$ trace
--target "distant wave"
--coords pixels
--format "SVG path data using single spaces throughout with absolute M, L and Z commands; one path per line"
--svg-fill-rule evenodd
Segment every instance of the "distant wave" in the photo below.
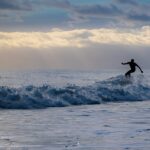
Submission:
M 57 107 L 61 107 L 73 105 L 99 104 L 102 103 L 109 102 L 113 102 L 132 101 L 149 100 L 150 98 L 150 86 L 149 86 L 147 81 L 146 80 L 143 76 L 138 76 L 130 79 L 126 79 L 124 76 L 120 75 L 121 76 L 114 77 L 103 81 L 97 82 L 94 84 L 89 86 L 81 87 L 74 85 L 69 85 L 63 88 L 59 88 L 53 87 L 49 85 L 44 85 L 40 87 L 30 86 L 23 87 L 19 88 L 1 87 L 0 88 L 0 108 L 13 109 L 29 109 L 36 108 Z

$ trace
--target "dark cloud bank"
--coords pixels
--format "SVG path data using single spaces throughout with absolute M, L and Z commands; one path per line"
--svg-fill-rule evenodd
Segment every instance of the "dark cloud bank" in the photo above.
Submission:
M 92 24 L 95 20 L 95 23 L 99 18 L 99 22 L 96 23 L 99 24 L 105 19 L 105 23 L 102 23 L 104 27 L 108 24 L 112 23 L 117 25 L 120 22 L 131 22 L 136 25 L 144 26 L 150 24 L 150 6 L 149 4 L 145 5 L 144 3 L 139 3 L 139 1 L 135 0 L 113 0 L 108 3 L 102 5 L 101 3 L 89 4 L 88 3 L 83 5 L 80 4 L 76 5 L 71 3 L 71 0 L 12 0 L 0 0 L 0 13 L 1 11 L 3 15 L 2 17 L 5 18 L 5 10 L 8 10 L 6 16 L 8 17 L 9 13 L 11 16 L 13 11 L 25 11 L 25 12 L 21 14 L 22 19 L 24 19 L 24 15 L 27 13 L 32 13 L 38 10 L 42 11 L 40 10 L 55 8 L 65 11 L 68 15 L 68 21 L 65 20 L 66 25 L 71 20 L 72 25 L 75 24 L 82 22 L 85 27 L 87 22 Z M 33 22 L 27 19 L 26 19 L 26 24 Z M 16 13 L 13 12 L 14 13 L 13 15 L 20 15 L 18 12 Z M 38 21 L 43 20 L 39 16 Z M 48 16 L 45 20 L 49 20 Z M 47 22 L 43 22 L 44 25 Z M 2 23 L 1 17 L 0 18 L 0 19 Z M 5 21 L 4 18 L 3 21 Z M 34 17 L 33 20 L 34 22 Z M 138 20 L 138 25 L 137 23 Z

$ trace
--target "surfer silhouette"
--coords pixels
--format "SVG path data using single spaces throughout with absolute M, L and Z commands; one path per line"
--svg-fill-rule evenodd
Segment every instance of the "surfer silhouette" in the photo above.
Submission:
M 133 60 L 132 58 L 130 62 L 122 63 L 122 65 L 129 65 L 131 69 L 132 70 L 130 70 L 127 72 L 125 74 L 126 77 L 130 77 L 132 75 L 130 74 L 136 71 L 136 67 L 138 67 L 140 70 L 142 74 L 143 72 L 139 65 L 134 62 L 134 58 Z

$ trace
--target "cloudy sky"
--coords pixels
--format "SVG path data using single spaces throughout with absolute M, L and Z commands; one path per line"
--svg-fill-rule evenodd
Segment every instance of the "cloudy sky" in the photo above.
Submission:
M 149 62 L 150 51 L 150 0 L 12 0 L 0 0 L 0 69 L 15 69 L 19 68 L 32 69 L 89 69 L 114 69 L 121 68 L 120 62 L 135 58 L 143 68 L 150 68 L 150 60 Z

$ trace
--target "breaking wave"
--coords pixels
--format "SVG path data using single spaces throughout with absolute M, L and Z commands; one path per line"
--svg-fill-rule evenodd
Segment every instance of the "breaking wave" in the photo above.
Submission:
M 150 86 L 145 78 L 146 77 L 140 76 L 133 77 L 130 79 L 128 79 L 121 75 L 119 76 L 110 78 L 106 80 L 98 82 L 92 85 L 82 87 L 74 85 L 69 85 L 63 88 L 59 88 L 53 87 L 49 85 L 44 85 L 40 87 L 30 86 L 23 87 L 17 88 L 4 87 L 0 87 L 0 108 L 15 109 L 29 109 L 36 108 L 57 107 L 61 107 L 73 105 L 99 104 L 102 103 L 111 102 L 134 101 L 149 100 L 150 98 Z

